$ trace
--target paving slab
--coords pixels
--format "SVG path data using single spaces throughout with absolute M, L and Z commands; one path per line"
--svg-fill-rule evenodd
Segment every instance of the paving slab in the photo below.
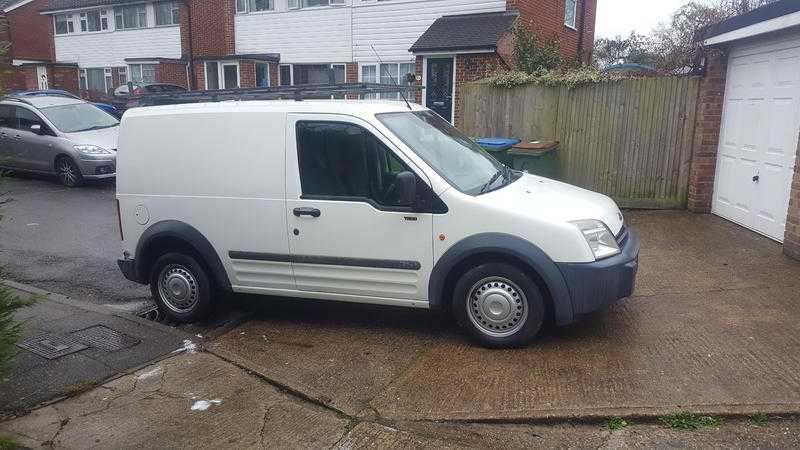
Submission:
M 47 335 L 51 345 L 60 346 L 59 342 L 74 341 L 81 343 L 79 351 L 52 359 L 19 347 L 0 377 L 0 417 L 23 412 L 40 404 L 77 392 L 170 353 L 183 346 L 183 342 L 188 336 L 170 328 L 98 306 L 83 304 L 56 294 L 52 294 L 30 287 L 6 281 L 5 285 L 15 286 L 11 290 L 20 297 L 34 296 L 37 300 L 31 307 L 22 309 L 15 314 L 15 319 L 22 324 L 21 341 L 34 342 Z M 129 345 L 116 351 L 96 342 L 83 341 L 75 334 L 95 326 L 103 326 L 129 341 Z
M 635 296 L 617 303 L 608 313 L 592 315 L 577 325 L 553 331 L 527 349 L 495 351 L 478 348 L 444 318 L 425 313 L 375 307 L 310 303 L 298 300 L 256 314 L 257 319 L 227 333 L 210 346 L 211 350 L 284 386 L 350 414 L 371 415 L 394 420 L 519 421 L 538 419 L 642 415 L 655 416 L 685 409 L 714 413 L 800 412 L 800 307 L 800 263 L 784 257 L 778 244 L 716 217 L 680 212 L 637 212 L 628 215 L 628 223 L 643 235 L 640 277 Z
M 47 447 L 65 449 L 113 448 L 117 449 L 156 448 L 164 449 L 201 448 L 330 448 L 347 433 L 349 419 L 329 410 L 291 397 L 231 364 L 206 353 L 184 353 L 143 368 L 135 373 L 119 378 L 87 393 L 37 410 L 27 416 L 0 424 L 0 433 L 29 448 Z

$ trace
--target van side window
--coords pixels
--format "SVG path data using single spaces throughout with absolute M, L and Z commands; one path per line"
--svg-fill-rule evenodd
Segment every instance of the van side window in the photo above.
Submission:
M 298 155 L 301 185 L 304 198 L 313 197 L 335 197 L 356 201 L 370 200 L 380 205 L 391 207 L 400 206 L 393 183 L 398 173 L 411 170 L 371 133 L 357 125 L 335 122 L 318 122 L 304 121 L 297 123 L 297 133 Z

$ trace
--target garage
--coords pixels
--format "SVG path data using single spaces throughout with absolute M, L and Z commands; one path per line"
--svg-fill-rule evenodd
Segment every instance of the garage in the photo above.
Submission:
M 713 213 L 780 242 L 784 241 L 800 128 L 800 32 L 795 29 L 735 42 L 729 46 L 728 64 L 714 186 L 712 206 Z

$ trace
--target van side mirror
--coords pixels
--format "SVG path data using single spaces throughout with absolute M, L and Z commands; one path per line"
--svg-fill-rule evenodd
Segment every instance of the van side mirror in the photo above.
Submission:
M 31 133 L 32 132 L 38 135 L 43 135 L 44 133 L 44 131 L 41 125 L 39 124 L 34 124 L 30 126 Z
M 397 191 L 398 206 L 412 206 L 416 204 L 416 187 L 417 180 L 415 174 L 409 171 L 399 172 L 396 176 L 395 183 Z

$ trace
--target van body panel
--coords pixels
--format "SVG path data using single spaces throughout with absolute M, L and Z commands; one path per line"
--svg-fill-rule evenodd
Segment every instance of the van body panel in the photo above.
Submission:
M 286 216 L 289 227 L 290 252 L 293 258 L 292 264 L 297 288 L 303 291 L 320 292 L 427 301 L 429 275 L 433 266 L 432 243 L 432 214 L 381 210 L 378 206 L 365 201 L 337 199 L 310 199 L 303 196 L 298 155 L 297 122 L 353 124 L 369 132 L 405 163 L 427 184 L 427 178 L 419 168 L 368 122 L 354 116 L 325 114 L 288 114 L 286 124 Z M 298 216 L 293 212 L 298 208 L 310 208 L 319 210 L 319 217 Z M 338 258 L 346 261 L 324 264 L 315 264 L 315 258 Z M 391 264 L 376 264 L 377 260 Z

